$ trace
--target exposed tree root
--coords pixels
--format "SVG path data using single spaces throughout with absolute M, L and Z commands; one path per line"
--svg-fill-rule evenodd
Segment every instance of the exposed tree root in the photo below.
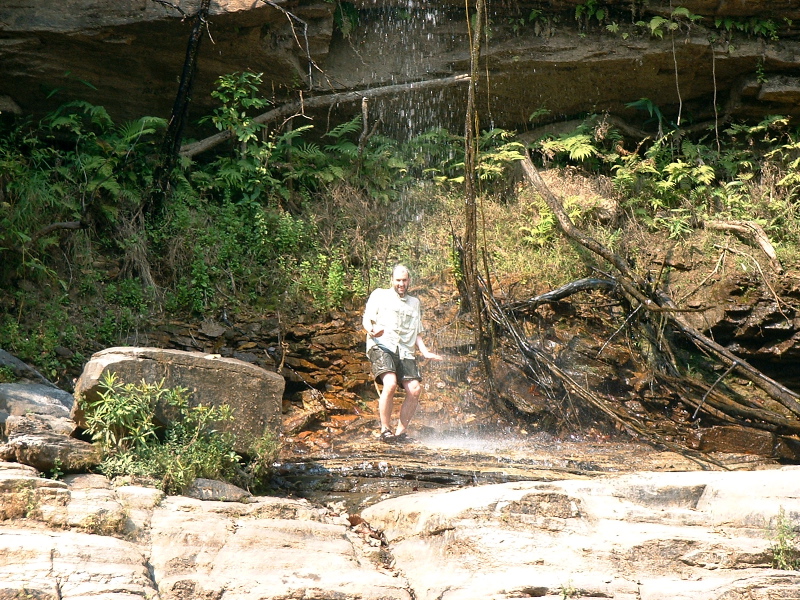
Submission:
M 522 164 L 527 180 L 543 198 L 555 215 L 562 231 L 569 239 L 603 258 L 618 270 L 615 277 L 602 279 L 588 278 L 573 282 L 555 290 L 528 300 L 501 306 L 484 285 L 486 311 L 493 322 L 510 336 L 526 361 L 529 371 L 542 379 L 542 383 L 556 395 L 556 382 L 570 395 L 601 412 L 644 439 L 671 449 L 701 463 L 724 468 L 720 463 L 697 451 L 680 445 L 632 415 L 621 405 L 594 394 L 558 366 L 552 358 L 532 345 L 514 318 L 529 313 L 541 304 L 559 301 L 577 292 L 589 290 L 600 290 L 619 296 L 631 306 L 631 312 L 625 324 L 638 312 L 639 326 L 652 331 L 647 337 L 652 347 L 663 353 L 659 361 L 650 361 L 654 368 L 653 378 L 693 410 L 695 419 L 701 411 L 714 421 L 791 435 L 800 433 L 800 396 L 766 375 L 690 325 L 681 313 L 687 311 L 679 306 L 665 293 L 634 271 L 624 259 L 575 227 L 558 200 L 545 184 L 532 162 L 527 157 Z M 678 373 L 669 341 L 664 331 L 679 334 L 690 341 L 705 355 L 720 362 L 726 369 L 712 385 Z M 776 412 L 748 398 L 741 397 L 724 386 L 724 380 L 734 374 L 751 382 L 787 411 Z M 757 231 L 746 224 L 736 223 L 748 232 L 755 232 L 750 239 L 759 239 Z M 649 324 L 648 314 L 658 317 L 657 322 Z M 717 228 L 743 233 L 726 226 Z M 768 255 L 768 248 L 758 242 Z
M 560 383 L 567 394 L 580 400 L 604 414 L 623 428 L 654 444 L 660 445 L 681 454 L 706 468 L 713 466 L 722 469 L 727 469 L 723 464 L 700 452 L 682 446 L 660 435 L 655 431 L 644 426 L 616 404 L 598 396 L 579 383 L 571 376 L 558 366 L 552 358 L 532 345 L 516 323 L 512 322 L 504 310 L 491 295 L 485 293 L 487 289 L 484 281 L 480 279 L 484 290 L 487 310 L 492 321 L 513 339 L 519 351 L 528 362 L 529 369 L 538 375 L 542 371 L 546 372 L 546 377 L 539 376 L 539 383 L 553 391 L 556 382 Z

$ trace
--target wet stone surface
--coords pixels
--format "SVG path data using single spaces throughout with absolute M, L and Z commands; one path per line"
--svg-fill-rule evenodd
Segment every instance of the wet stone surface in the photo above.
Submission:
M 365 416 L 350 424 L 349 428 L 327 442 L 325 448 L 310 444 L 301 448 L 288 444 L 273 480 L 278 493 L 305 498 L 319 504 L 343 503 L 349 513 L 356 513 L 368 506 L 389 498 L 419 491 L 473 486 L 518 481 L 550 481 L 568 479 L 589 479 L 603 474 L 642 471 L 694 471 L 710 468 L 680 454 L 633 442 L 561 440 L 546 434 L 521 435 L 510 431 L 483 432 L 472 435 L 446 434 L 429 427 L 419 427 L 412 442 L 391 444 L 379 441 L 375 434 L 377 424 L 373 417 Z M 767 467 L 775 463 L 761 457 L 732 454 L 717 454 L 712 457 L 730 469 L 751 469 Z

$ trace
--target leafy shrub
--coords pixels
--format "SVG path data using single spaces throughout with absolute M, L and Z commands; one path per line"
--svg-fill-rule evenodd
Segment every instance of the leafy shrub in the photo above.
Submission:
M 797 545 L 798 539 L 798 533 L 797 529 L 791 520 L 786 515 L 782 506 L 777 516 L 773 527 L 770 532 L 770 537 L 772 542 L 771 548 L 773 568 L 785 570 L 800 570 L 800 549 Z
M 180 493 L 197 477 L 231 480 L 236 477 L 239 470 L 239 456 L 233 451 L 234 439 L 230 433 L 217 431 L 214 427 L 232 419 L 231 408 L 226 405 L 211 407 L 202 405 L 190 406 L 188 389 L 180 388 L 165 388 L 162 381 L 153 385 L 144 381 L 139 384 L 121 383 L 114 373 L 105 373 L 100 384 L 102 390 L 97 401 L 82 405 L 86 415 L 87 431 L 102 450 L 104 458 L 99 470 L 108 476 L 133 475 L 156 479 L 167 493 Z M 169 423 L 162 427 L 157 424 L 155 417 L 158 408 L 166 409 L 170 414 Z

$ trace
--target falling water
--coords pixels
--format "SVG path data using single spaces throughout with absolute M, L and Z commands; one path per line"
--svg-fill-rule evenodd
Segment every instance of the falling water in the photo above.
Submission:
M 347 64 L 347 71 L 352 78 L 347 84 L 350 88 L 371 88 L 443 78 L 459 74 L 448 60 L 448 56 L 463 55 L 468 46 L 462 9 L 437 3 L 424 3 L 408 0 L 401 2 L 374 0 L 372 7 L 360 10 L 358 24 L 342 46 L 341 54 L 330 58 Z M 435 127 L 443 127 L 453 131 L 463 130 L 465 85 L 447 88 L 400 94 L 390 99 L 382 98 L 371 102 L 369 112 L 370 121 L 381 120 L 380 134 L 403 141 Z

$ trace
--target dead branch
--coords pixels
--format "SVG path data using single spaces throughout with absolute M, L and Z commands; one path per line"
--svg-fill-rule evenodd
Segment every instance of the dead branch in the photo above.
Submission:
M 25 247 L 30 247 L 39 239 L 57 230 L 76 230 L 85 228 L 87 226 L 81 221 L 72 221 L 70 222 L 61 222 L 53 223 L 44 227 L 33 234 L 30 239 L 26 242 Z
M 502 310 L 508 314 L 524 312 L 530 311 L 543 304 L 547 304 L 556 302 L 582 291 L 597 290 L 609 290 L 614 288 L 618 285 L 613 280 L 594 278 L 584 278 L 569 283 L 556 289 L 523 301 L 514 302 L 502 306 Z
M 255 117 L 253 121 L 259 124 L 271 123 L 287 117 L 305 113 L 306 110 L 333 106 L 339 104 L 358 102 L 366 98 L 374 98 L 439 88 L 457 84 L 466 83 L 470 81 L 469 75 L 458 75 L 434 80 L 392 85 L 358 91 L 344 92 L 307 98 L 280 106 Z M 233 131 L 225 130 L 199 141 L 184 145 L 180 150 L 180 155 L 191 158 L 233 138 Z
M 762 250 L 770 260 L 773 266 L 778 272 L 782 272 L 782 267 L 778 259 L 775 251 L 768 237 L 761 226 L 752 221 L 724 221 L 712 220 L 703 222 L 704 228 L 721 231 L 730 231 L 736 234 L 745 241 L 750 243 L 755 242 Z
M 672 314 L 671 319 L 673 325 L 700 348 L 707 351 L 716 356 L 727 366 L 736 363 L 736 371 L 754 384 L 789 411 L 796 417 L 800 417 L 800 396 L 767 376 L 725 348 L 701 333 L 691 326 L 678 314 Z M 667 304 L 673 302 L 666 295 L 662 294 L 660 299 Z
M 308 33 L 309 28 L 308 23 L 293 13 L 287 10 L 270 0 L 260 0 L 265 4 L 283 13 L 287 18 L 295 40 L 296 44 L 305 51 L 305 57 L 308 64 L 308 78 L 309 86 L 313 84 L 312 80 L 313 68 L 316 68 L 319 72 L 323 72 L 313 59 L 311 55 Z M 303 28 L 303 32 L 304 44 L 301 44 L 299 39 L 295 30 L 295 22 L 299 23 Z
M 576 381 L 564 371 L 545 353 L 540 351 L 529 343 L 527 338 L 517 325 L 510 321 L 497 301 L 488 291 L 485 281 L 478 274 L 478 279 L 482 288 L 485 306 L 490 319 L 510 335 L 522 355 L 538 367 L 544 369 L 552 380 L 560 382 L 568 394 L 576 396 L 588 405 L 600 411 L 629 431 L 634 432 L 642 438 L 654 444 L 663 446 L 696 462 L 706 469 L 711 465 L 727 470 L 724 465 L 699 452 L 686 448 L 666 439 L 655 431 L 645 427 L 611 402 L 597 396 Z

